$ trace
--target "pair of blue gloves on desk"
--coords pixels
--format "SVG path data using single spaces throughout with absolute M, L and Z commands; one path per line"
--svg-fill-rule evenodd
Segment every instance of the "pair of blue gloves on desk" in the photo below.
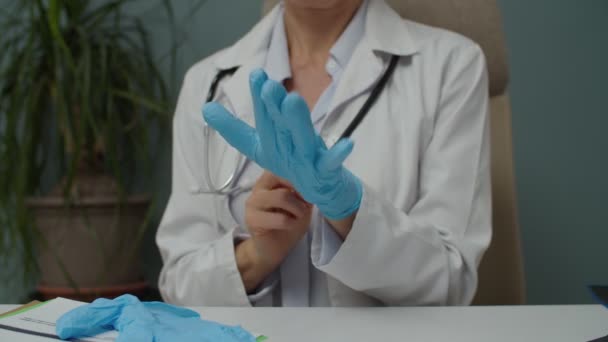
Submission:
M 252 72 L 250 76 L 250 87 L 254 110 L 256 128 L 254 129 L 231 113 L 223 106 L 214 102 L 206 104 L 203 109 L 203 114 L 207 123 L 223 136 L 226 141 L 244 155 L 275 175 L 289 181 L 305 200 L 316 205 L 326 218 L 337 220 L 346 218 L 359 209 L 362 196 L 362 186 L 360 180 L 344 167 L 343 163 L 353 150 L 353 142 L 349 139 L 342 139 L 329 150 L 314 128 L 309 109 L 304 99 L 296 93 L 288 94 L 281 84 L 268 78 L 263 70 L 259 69 Z
M 62 339 L 82 338 L 96 335 L 108 330 L 118 330 L 119 336 L 115 342 L 171 342 L 175 341 L 186 342 L 214 342 L 218 341 L 233 342 L 256 342 L 255 337 L 240 327 L 223 325 L 218 323 L 201 320 L 199 314 L 189 309 L 181 308 L 158 302 L 140 302 L 136 297 L 129 295 L 124 295 L 113 300 L 99 299 L 90 304 L 79 307 L 63 315 L 56 323 L 56 333 Z

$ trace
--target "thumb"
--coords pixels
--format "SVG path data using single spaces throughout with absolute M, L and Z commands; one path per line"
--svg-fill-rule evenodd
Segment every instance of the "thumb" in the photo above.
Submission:
M 257 191 L 258 189 L 265 190 L 272 190 L 281 188 L 285 188 L 291 190 L 297 198 L 304 202 L 305 204 L 310 205 L 288 180 L 282 178 L 275 175 L 268 171 L 265 171 L 260 177 L 257 181 L 254 187 Z
M 280 188 L 286 188 L 293 189 L 293 185 L 288 181 L 284 179 L 279 177 L 268 171 L 264 171 L 262 175 L 258 179 L 255 186 L 260 189 L 269 190 Z
M 354 147 L 353 141 L 347 138 L 339 141 L 333 146 L 328 150 L 323 152 L 320 157 L 317 161 L 317 170 L 324 171 L 332 171 L 336 170 L 341 167 L 344 162 L 352 152 Z
M 56 323 L 56 333 L 60 338 L 65 339 L 86 336 L 92 336 L 101 333 L 108 329 L 114 329 L 114 325 L 124 307 L 127 303 L 123 300 L 110 300 L 101 298 L 96 300 L 92 303 L 81 306 L 74 309 L 61 316 Z
M 236 149 L 249 158 L 259 163 L 259 160 L 256 159 L 256 151 L 258 144 L 258 136 L 256 130 L 243 121 L 232 114 L 225 107 L 215 102 L 211 102 L 204 105 L 203 110 L 203 116 L 208 125 L 214 129 L 231 145 Z

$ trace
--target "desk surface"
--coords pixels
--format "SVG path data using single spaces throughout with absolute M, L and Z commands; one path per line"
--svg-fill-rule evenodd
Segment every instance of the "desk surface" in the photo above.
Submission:
M 327 341 L 470 341 L 535 341 L 568 342 L 579 341 L 584 342 L 608 335 L 608 310 L 598 305 L 576 305 L 571 306 L 470 307 L 398 308 L 314 308 L 308 309 L 284 308 L 195 308 L 204 318 L 230 324 L 240 324 L 250 331 L 262 333 L 270 337 L 270 341 L 292 341 L 296 342 Z M 17 306 L 0 305 L 0 312 L 7 311 Z

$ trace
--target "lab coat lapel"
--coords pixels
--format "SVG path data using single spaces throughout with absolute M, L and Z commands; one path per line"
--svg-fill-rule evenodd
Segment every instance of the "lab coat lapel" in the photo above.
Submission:
M 359 96 L 371 88 L 379 79 L 384 68 L 384 64 L 381 56 L 376 55 L 363 40 L 357 48 L 350 62 L 345 69 L 328 110 L 328 125 L 332 120 L 332 116 L 337 110 L 348 102 Z
M 402 19 L 395 11 L 382 0 L 373 0 L 369 2 L 366 20 L 366 25 L 364 37 L 355 51 L 343 74 L 329 109 L 326 127 L 332 127 L 332 134 L 329 138 L 328 145 L 333 144 L 355 116 L 358 110 L 350 110 L 342 115 L 337 114 L 343 112 L 342 107 L 363 94 L 367 94 L 377 83 L 387 68 L 392 55 L 409 56 L 417 52 L 417 46 Z

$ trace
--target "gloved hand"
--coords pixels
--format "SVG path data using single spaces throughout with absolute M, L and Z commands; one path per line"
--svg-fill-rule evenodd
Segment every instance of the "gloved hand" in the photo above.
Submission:
M 90 304 L 79 307 L 63 315 L 56 323 L 56 331 L 58 336 L 63 339 L 78 338 L 88 336 L 93 336 L 107 330 L 114 329 L 120 332 L 116 342 L 171 342 L 175 341 L 186 342 L 222 341 L 235 342 L 252 342 L 256 340 L 252 335 L 240 327 L 228 326 L 213 322 L 201 320 L 199 314 L 189 309 L 181 308 L 158 302 L 140 302 L 136 297 L 129 295 L 124 295 L 113 300 L 99 299 Z
M 254 108 L 256 128 L 251 127 L 233 115 L 220 104 L 212 102 L 204 105 L 203 114 L 206 122 L 223 136 L 227 142 L 261 167 L 290 182 L 306 201 L 315 204 L 327 218 L 335 220 L 346 218 L 358 210 L 362 196 L 362 186 L 360 180 L 343 166 L 343 162 L 352 152 L 353 144 L 350 139 L 342 139 L 329 150 L 322 139 L 315 131 L 307 104 L 301 96 L 294 93 L 288 94 L 280 83 L 270 80 L 263 70 L 254 70 L 250 76 L 250 85 Z

